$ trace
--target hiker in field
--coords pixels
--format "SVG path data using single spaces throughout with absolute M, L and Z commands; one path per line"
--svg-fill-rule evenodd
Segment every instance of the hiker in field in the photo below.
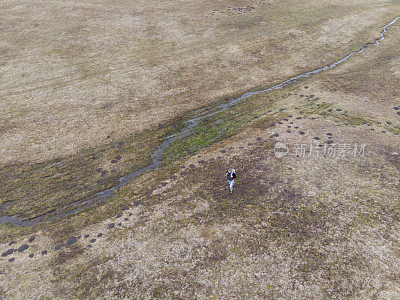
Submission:
M 232 193 L 233 189 L 234 179 L 236 178 L 236 174 L 234 169 L 228 169 L 226 172 L 227 178 L 229 183 L 230 189 L 230 193 Z

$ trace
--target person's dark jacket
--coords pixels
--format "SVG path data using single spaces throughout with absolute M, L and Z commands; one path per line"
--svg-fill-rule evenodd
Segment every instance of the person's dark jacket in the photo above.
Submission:
M 230 181 L 235 179 L 236 177 L 236 173 L 232 173 L 231 171 L 231 173 L 227 172 L 226 175 L 227 173 L 227 179 Z

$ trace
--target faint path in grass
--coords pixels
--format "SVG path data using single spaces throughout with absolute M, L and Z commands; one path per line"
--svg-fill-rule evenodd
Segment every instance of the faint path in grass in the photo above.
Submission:
M 102 203 L 111 197 L 118 190 L 134 180 L 138 176 L 150 170 L 157 169 L 162 162 L 164 152 L 172 143 L 178 140 L 183 139 L 190 135 L 203 119 L 222 112 L 226 110 L 245 99 L 255 95 L 281 89 L 300 80 L 321 72 L 332 69 L 336 67 L 349 59 L 353 56 L 361 53 L 370 46 L 375 45 L 379 45 L 383 39 L 388 27 L 400 20 L 400 16 L 394 19 L 383 27 L 379 37 L 373 42 L 366 43 L 361 49 L 350 53 L 341 59 L 333 63 L 317 69 L 297 75 L 269 88 L 252 92 L 247 92 L 237 98 L 233 98 L 228 102 L 203 112 L 184 122 L 184 126 L 182 130 L 175 134 L 165 137 L 162 142 L 153 155 L 151 164 L 143 168 L 119 178 L 119 184 L 103 191 L 99 192 L 83 201 L 76 202 L 66 205 L 55 210 L 29 220 L 23 220 L 15 216 L 0 216 L 0 223 L 8 222 L 16 226 L 29 226 L 65 217 L 80 211 L 88 207 Z

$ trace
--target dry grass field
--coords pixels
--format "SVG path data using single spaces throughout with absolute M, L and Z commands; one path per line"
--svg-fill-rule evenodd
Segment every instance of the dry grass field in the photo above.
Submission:
M 120 189 L 104 202 L 63 218 L 32 226 L 15 226 L 6 222 L 0 223 L 0 299 L 43 298 L 234 299 L 398 299 L 400 295 L 400 89 L 400 21 L 389 27 L 384 40 L 336 67 L 275 91 L 252 96 L 226 110 L 203 119 L 190 135 L 171 144 L 164 153 L 162 168 L 146 172 Z M 383 27 L 400 14 L 398 1 L 340 0 L 301 1 L 123 1 L 101 2 L 4 0 L 0 8 L 0 214 L 30 221 L 72 203 L 80 203 L 94 194 L 117 184 L 120 177 L 148 165 L 152 154 L 165 136 L 179 132 L 185 120 L 244 92 L 272 86 L 291 77 L 332 63 L 379 37 Z M 333 145 L 365 145 L 365 152 L 352 155 L 320 156 L 309 152 L 277 158 L 274 154 L 274 144 L 279 141 L 292 149 L 301 144 L 319 143 L 321 151 Z M 229 194 L 224 172 L 228 167 L 236 169 L 238 175 L 233 193 Z
M 380 25 L 396 15 L 397 1 L 261 1 L 250 3 L 243 1 L 220 1 L 213 3 L 209 1 L 62 1 L 5 1 L 1 5 L 1 137 L 0 164 L 36 163 L 75 154 L 81 151 L 128 137 L 133 133 L 153 127 L 188 110 L 206 105 L 226 95 L 281 81 L 289 77 L 329 62 L 377 35 Z M 243 13 L 232 8 L 244 8 Z M 250 5 L 255 9 L 245 10 Z

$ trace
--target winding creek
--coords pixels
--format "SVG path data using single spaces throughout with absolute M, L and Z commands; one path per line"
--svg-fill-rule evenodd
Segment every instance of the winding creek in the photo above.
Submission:
M 239 102 L 252 96 L 284 88 L 286 86 L 294 83 L 301 79 L 309 77 L 313 75 L 336 67 L 349 59 L 353 56 L 361 53 L 368 47 L 372 45 L 379 45 L 383 39 L 388 27 L 400 20 L 400 16 L 394 19 L 383 27 L 379 38 L 372 42 L 367 43 L 360 49 L 349 54 L 337 61 L 321 68 L 306 72 L 290 78 L 278 84 L 263 90 L 245 93 L 237 98 L 233 98 L 228 102 L 203 112 L 184 122 L 184 126 L 182 130 L 176 134 L 165 137 L 162 142 L 153 155 L 151 164 L 141 169 L 119 178 L 119 183 L 111 188 L 101 191 L 82 201 L 72 203 L 57 209 L 53 211 L 30 220 L 23 220 L 15 216 L 0 216 L 0 223 L 8 222 L 16 226 L 30 226 L 57 219 L 62 218 L 80 211 L 90 206 L 98 204 L 107 200 L 118 190 L 134 180 L 138 176 L 148 171 L 159 168 L 165 151 L 173 142 L 186 137 L 190 135 L 203 119 L 227 110 Z

